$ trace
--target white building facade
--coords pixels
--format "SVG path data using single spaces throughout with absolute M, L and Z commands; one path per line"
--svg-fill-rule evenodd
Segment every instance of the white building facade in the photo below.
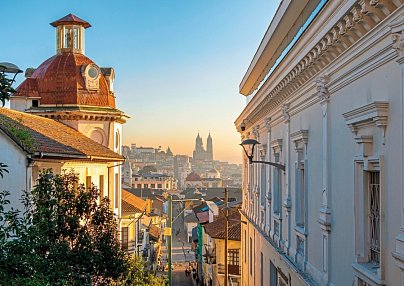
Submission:
M 234 123 L 243 140 L 249 138 L 258 140 L 261 144 L 255 149 L 254 160 L 274 161 L 285 166 L 285 171 L 266 165 L 250 164 L 245 156 L 243 166 L 243 192 L 242 225 L 242 286 L 285 285 L 404 285 L 404 167 L 403 146 L 404 108 L 403 51 L 404 9 L 401 1 L 348 0 L 318 1 L 304 0 L 298 1 L 282 1 L 240 85 L 240 93 L 247 96 L 248 104 Z

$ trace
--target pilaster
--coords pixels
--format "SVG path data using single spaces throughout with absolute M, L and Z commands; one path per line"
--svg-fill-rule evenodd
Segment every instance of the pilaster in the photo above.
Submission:
M 317 95 L 320 102 L 322 115 L 322 195 L 322 205 L 320 209 L 318 221 L 322 230 L 322 241 L 323 263 L 323 281 L 329 282 L 329 271 L 331 268 L 331 261 L 330 257 L 331 251 L 330 235 L 331 229 L 331 208 L 330 204 L 331 200 L 330 187 L 330 171 L 329 164 L 330 166 L 329 133 L 330 126 L 329 117 L 329 108 L 330 96 L 327 85 L 329 81 L 329 77 L 325 75 L 316 78 Z
M 267 187 L 266 202 L 266 207 L 265 214 L 266 218 L 265 229 L 265 233 L 270 233 L 271 227 L 271 208 L 272 198 L 271 177 L 271 168 L 267 168 L 267 183 L 268 189 Z M 270 147 L 271 139 L 271 118 L 269 117 L 265 119 L 265 127 L 267 134 L 267 138 L 266 145 L 268 149 L 266 153 L 266 159 L 267 161 L 271 161 L 271 152 L 269 151 Z
M 396 51 L 397 55 L 396 61 L 400 67 L 401 73 L 401 117 L 401 131 L 404 127 L 404 16 L 402 15 L 398 21 L 390 26 L 391 29 L 392 47 Z M 397 264 L 401 271 L 401 284 L 404 285 L 404 176 L 401 176 L 401 216 L 401 226 L 398 232 L 396 239 L 396 245 L 395 250 L 392 254 L 395 259 Z M 402 131 L 401 150 L 401 174 L 404 174 L 404 134 Z
M 284 154 L 285 154 L 284 160 L 285 166 L 285 198 L 283 202 L 283 206 L 285 213 L 286 218 L 285 220 L 286 226 L 285 224 L 286 236 L 285 247 L 285 251 L 289 256 L 289 250 L 291 243 L 291 211 L 292 203 L 290 191 L 290 175 L 291 171 L 290 156 L 290 116 L 289 111 L 290 107 L 290 103 L 284 103 L 282 106 L 282 111 L 285 127 L 285 150 Z

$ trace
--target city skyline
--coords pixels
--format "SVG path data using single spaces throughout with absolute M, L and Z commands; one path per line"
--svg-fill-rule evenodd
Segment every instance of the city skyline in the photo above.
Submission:
M 102 66 L 112 66 L 116 72 L 115 90 L 117 103 L 131 118 L 123 129 L 123 144 L 136 143 L 145 146 L 170 146 L 174 153 L 192 155 L 194 139 L 198 130 L 204 138 L 210 131 L 215 141 L 215 158 L 240 164 L 241 154 L 239 145 L 240 137 L 233 124 L 238 112 L 245 107 L 245 98 L 238 93 L 238 86 L 241 80 L 240 76 L 250 63 L 249 55 L 255 51 L 279 2 L 269 3 L 263 0 L 257 0 L 252 2 L 240 1 L 222 1 L 173 1 L 169 3 L 162 1 L 123 1 L 116 4 L 113 9 L 104 2 L 87 1 L 78 3 L 66 2 L 58 3 L 57 7 L 47 0 L 36 3 L 28 1 L 10 2 L 2 6 L 5 15 L 1 20 L 6 28 L 3 32 L 4 37 L 10 39 L 10 44 L 0 46 L 0 53 L 4 55 L 0 60 L 14 63 L 24 70 L 29 67 L 38 67 L 46 58 L 55 53 L 54 30 L 49 23 L 71 12 L 94 26 L 86 31 L 86 55 L 93 59 Z M 25 79 L 20 74 L 17 78 L 17 85 Z

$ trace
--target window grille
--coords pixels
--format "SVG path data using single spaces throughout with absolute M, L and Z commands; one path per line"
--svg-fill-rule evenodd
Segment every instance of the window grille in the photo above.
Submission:
M 239 249 L 229 249 L 228 252 L 228 264 L 231 265 L 239 265 Z
M 121 246 L 122 244 L 122 249 L 124 250 L 128 250 L 129 238 L 128 240 L 129 236 L 129 228 L 127 227 L 122 227 L 121 229 L 122 239 Z
M 304 241 L 301 237 L 297 236 L 297 253 L 301 255 L 302 256 L 304 256 Z
M 281 185 L 281 170 L 278 168 L 273 168 L 274 176 L 273 175 L 274 183 L 274 213 L 279 214 L 281 210 L 281 205 L 282 197 L 281 192 L 282 194 Z M 279 163 L 280 159 L 280 155 L 279 153 L 275 153 L 274 156 L 275 162 L 278 163 Z
M 275 221 L 274 224 L 274 232 L 278 237 L 280 234 L 280 226 L 279 222 Z
M 370 233 L 370 260 L 371 262 L 379 264 L 380 260 L 380 176 L 379 172 L 369 172 L 369 211 Z

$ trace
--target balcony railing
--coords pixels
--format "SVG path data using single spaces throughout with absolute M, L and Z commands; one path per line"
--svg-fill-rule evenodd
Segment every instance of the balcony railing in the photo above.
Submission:
M 241 267 L 238 265 L 230 265 L 229 263 L 228 268 L 228 273 L 229 275 L 233 275 L 240 276 L 241 274 Z M 218 274 L 225 274 L 225 265 L 223 264 L 218 264 Z

